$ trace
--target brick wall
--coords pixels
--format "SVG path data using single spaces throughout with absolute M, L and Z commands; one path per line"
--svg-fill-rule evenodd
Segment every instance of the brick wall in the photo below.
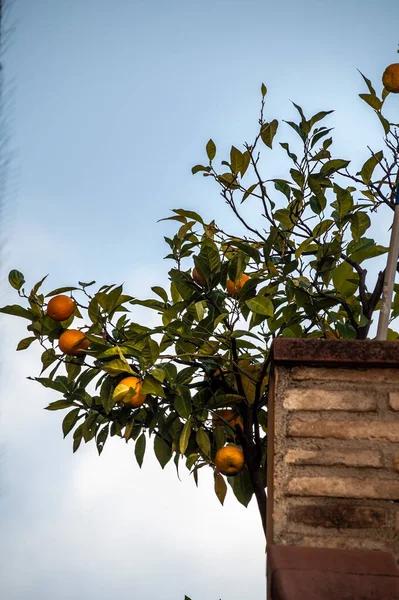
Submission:
M 275 340 L 273 351 L 273 369 L 269 401 L 268 450 L 268 543 L 315 547 L 381 550 L 391 551 L 399 562 L 399 344 L 395 342 L 350 342 L 318 340 L 282 340 Z

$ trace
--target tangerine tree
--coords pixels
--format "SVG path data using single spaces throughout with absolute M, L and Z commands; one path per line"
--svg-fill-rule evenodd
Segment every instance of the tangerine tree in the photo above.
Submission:
M 166 258 L 172 261 L 168 290 L 154 284 L 152 299 L 139 299 L 126 293 L 121 285 L 104 285 L 93 291 L 94 281 L 42 292 L 45 277 L 26 292 L 24 275 L 13 269 L 8 278 L 23 303 L 1 308 L 2 312 L 27 319 L 29 336 L 20 341 L 16 350 L 25 350 L 34 342 L 43 348 L 41 373 L 33 379 L 56 393 L 47 410 L 67 410 L 62 426 L 64 436 L 72 433 L 74 453 L 83 442 L 94 441 L 100 455 L 109 436 L 119 437 L 135 445 L 135 455 L 140 468 L 149 441 L 162 468 L 172 459 L 178 469 L 183 461 L 198 485 L 200 468 L 213 468 L 215 493 L 222 504 L 227 490 L 225 476 L 236 498 L 246 506 L 255 494 L 266 534 L 267 398 L 271 343 L 275 337 L 366 339 L 382 294 L 384 274 L 382 270 L 372 282 L 366 271 L 374 258 L 387 252 L 387 247 L 367 235 L 373 217 L 381 208 L 390 222 L 399 165 L 399 124 L 390 122 L 383 109 L 389 92 L 385 87 L 379 97 L 368 77 L 362 76 L 368 90 L 359 96 L 372 109 L 382 128 L 381 148 L 370 149 L 370 155 L 358 173 L 352 169 L 348 158 L 334 156 L 330 126 L 324 124 L 332 111 L 321 111 L 309 118 L 297 104 L 298 120 L 284 122 L 296 136 L 294 143 L 274 143 L 279 132 L 278 120 L 265 117 L 266 86 L 262 84 L 259 126 L 253 141 L 233 147 L 218 167 L 216 144 L 211 140 L 206 144 L 206 162 L 191 169 L 213 180 L 238 222 L 237 232 L 227 232 L 216 221 L 206 222 L 193 210 L 175 209 L 169 218 L 177 223 L 176 234 L 164 239 L 169 249 Z M 274 178 L 262 172 L 261 152 L 284 152 L 287 163 L 286 178 Z M 138 304 L 158 314 L 158 324 L 153 327 L 129 319 L 129 308 Z M 399 315 L 399 287 L 395 288 L 392 317 Z M 256 223 L 252 223 L 244 208 L 250 203 L 256 207 Z M 391 83 L 397 71 L 390 69 Z M 398 334 L 390 330 L 389 337 L 398 338 Z

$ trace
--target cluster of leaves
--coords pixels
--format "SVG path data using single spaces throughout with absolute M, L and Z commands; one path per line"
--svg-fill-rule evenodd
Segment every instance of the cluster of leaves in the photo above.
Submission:
M 42 372 L 34 379 L 62 396 L 47 406 L 49 410 L 69 409 L 62 426 L 64 437 L 73 431 L 73 451 L 83 442 L 94 440 L 100 454 L 108 437 L 117 436 L 135 444 L 135 456 L 141 467 L 149 439 L 162 469 L 173 458 L 177 471 L 182 459 L 198 483 L 199 469 L 214 465 L 216 451 L 228 442 L 242 446 L 246 467 L 237 477 L 227 479 L 237 499 L 246 506 L 255 492 L 264 527 L 267 443 L 267 387 L 271 343 L 276 336 L 365 339 L 381 297 L 384 272 L 380 273 L 371 289 L 367 287 L 365 262 L 388 251 L 366 234 L 371 224 L 370 216 L 382 205 L 392 209 L 399 152 L 398 124 L 390 123 L 382 112 L 387 93 L 378 98 L 370 81 L 363 76 L 369 93 L 359 95 L 373 109 L 383 127 L 385 150 L 373 151 L 358 174 L 349 171 L 349 160 L 333 157 L 331 129 L 321 124 L 332 111 L 322 111 L 307 119 L 301 107 L 294 105 L 299 115 L 299 122 L 286 122 L 298 137 L 298 149 L 279 143 L 291 163 L 286 179 L 265 179 L 260 172 L 260 144 L 271 150 L 279 127 L 278 120 L 264 120 L 266 88 L 262 83 L 262 98 L 258 132 L 252 144 L 245 143 L 241 150 L 233 146 L 221 172 L 215 167 L 216 147 L 211 139 L 206 146 L 208 165 L 196 165 L 192 171 L 214 179 L 220 188 L 221 195 L 236 216 L 244 234 L 231 236 L 213 221 L 207 224 L 197 212 L 176 208 L 168 219 L 179 223 L 175 236 L 165 238 L 174 265 L 169 272 L 170 288 L 153 286 L 154 298 L 143 300 L 124 294 L 122 285 L 108 285 L 90 293 L 95 281 L 54 290 L 45 295 L 40 292 L 45 277 L 26 294 L 23 274 L 12 270 L 9 281 L 26 304 L 4 307 L 1 312 L 28 319 L 30 336 L 20 341 L 18 350 L 27 349 L 33 341 L 42 345 Z M 81 327 L 91 345 L 82 357 L 67 357 L 57 350 L 57 340 L 63 331 L 82 317 L 85 323 Z M 138 409 L 113 402 L 113 390 L 128 374 L 140 377 L 148 400 Z M 76 302 L 75 312 L 68 321 L 57 323 L 45 314 L 48 298 L 61 293 L 70 293 Z M 141 305 L 159 314 L 159 324 L 153 328 L 129 320 L 129 306 Z M 227 421 L 212 425 L 212 417 L 220 407 L 234 409 L 244 425 L 231 427 Z M 253 226 L 242 213 L 246 202 L 259 203 L 258 226 Z M 228 295 L 226 282 L 239 280 L 244 272 L 250 277 L 238 295 Z M 214 469 L 215 491 L 222 504 L 228 488 L 222 475 Z M 393 304 L 393 318 L 399 314 L 399 296 L 397 288 Z M 192 276 L 194 265 L 203 283 Z

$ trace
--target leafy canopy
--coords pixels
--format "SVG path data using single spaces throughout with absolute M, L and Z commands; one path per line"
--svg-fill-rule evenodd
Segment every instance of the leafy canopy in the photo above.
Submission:
M 213 179 L 244 233 L 231 235 L 214 221 L 207 223 L 194 210 L 174 209 L 169 219 L 178 224 L 174 237 L 165 237 L 172 263 L 169 287 L 153 286 L 154 297 L 142 300 L 124 293 L 122 285 L 104 285 L 93 292 L 94 280 L 42 293 L 45 277 L 26 293 L 24 276 L 15 269 L 8 278 L 23 303 L 2 308 L 1 312 L 27 319 L 29 336 L 18 342 L 19 352 L 36 342 L 43 347 L 40 376 L 32 378 L 57 393 L 47 410 L 68 410 L 62 425 L 64 437 L 71 433 L 74 453 L 83 441 L 95 443 L 100 455 L 109 436 L 117 436 L 135 445 L 136 459 L 141 468 L 149 441 L 162 468 L 172 459 L 177 470 L 183 461 L 198 485 L 199 469 L 213 468 L 216 497 L 223 503 L 227 489 L 225 478 L 215 467 L 215 452 L 229 443 L 242 447 L 246 465 L 238 476 L 227 478 L 235 497 L 246 506 L 254 493 L 262 516 L 264 529 L 267 443 L 267 398 L 271 343 L 276 336 L 339 339 L 365 339 L 382 294 L 383 272 L 369 285 L 366 266 L 370 260 L 387 252 L 387 247 L 376 242 L 368 233 L 372 217 L 380 207 L 394 209 L 394 181 L 399 155 L 398 123 L 391 123 L 383 113 L 387 92 L 378 97 L 369 79 L 363 76 L 368 91 L 359 96 L 372 109 L 382 126 L 382 148 L 374 149 L 358 173 L 352 172 L 348 158 L 335 157 L 328 119 L 331 111 L 321 111 L 307 119 L 301 107 L 294 104 L 299 119 L 284 122 L 297 136 L 295 147 L 275 139 L 281 134 L 278 120 L 264 117 L 266 88 L 262 83 L 259 128 L 253 141 L 231 149 L 218 168 L 216 144 L 211 140 L 206 145 L 206 162 L 191 169 Z M 137 409 L 114 401 L 113 390 L 128 374 L 142 378 L 146 402 Z M 91 345 L 82 356 L 64 356 L 57 348 L 58 337 L 70 325 L 83 331 Z M 45 314 L 48 299 L 63 292 L 71 295 L 76 303 L 74 314 L 65 322 L 56 322 Z M 262 175 L 261 152 L 282 152 L 288 164 L 285 179 Z M 159 323 L 153 328 L 129 319 L 129 308 L 138 304 L 158 313 Z M 237 295 L 227 293 L 226 282 L 239 280 L 244 272 L 250 277 Z M 238 418 L 232 421 L 217 416 L 218 409 L 229 407 Z M 249 204 L 258 212 L 255 226 L 244 212 Z M 399 315 L 399 295 L 396 287 L 392 317 Z M 399 337 L 390 329 L 390 338 Z

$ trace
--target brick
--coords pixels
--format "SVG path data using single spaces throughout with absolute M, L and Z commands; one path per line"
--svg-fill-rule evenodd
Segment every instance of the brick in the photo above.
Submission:
M 305 381 L 314 380 L 335 382 L 333 381 L 368 383 L 372 384 L 381 383 L 394 383 L 399 384 L 399 369 L 386 368 L 358 369 L 327 368 L 309 367 L 293 367 L 291 370 L 291 379 L 295 381 Z
M 392 500 L 399 501 L 399 481 L 388 479 L 370 479 L 350 477 L 322 476 L 317 477 L 294 477 L 288 481 L 287 490 L 290 495 L 307 496 L 345 498 L 370 498 Z
M 306 465 L 324 465 L 335 466 L 340 465 L 358 467 L 383 467 L 383 461 L 381 453 L 377 451 L 367 450 L 314 450 L 292 449 L 287 451 L 284 459 L 286 463 Z
M 373 440 L 377 440 L 393 442 L 399 442 L 399 422 L 353 421 L 340 421 L 332 420 L 326 421 L 318 420 L 303 420 L 295 416 L 288 425 L 288 435 L 295 437 L 304 437 L 327 438 L 354 440 L 356 439 Z
M 378 599 L 391 600 L 398 600 L 399 576 L 395 577 L 379 575 L 363 575 L 348 573 L 337 573 L 331 570 L 323 571 L 311 570 L 307 568 L 306 570 L 292 569 L 278 571 L 274 574 L 269 597 L 275 600 L 295 600 L 299 599 L 314 600 L 332 600 L 343 599 L 374 600 Z
M 389 406 L 392 410 L 399 411 L 399 392 L 390 392 L 389 395 Z
M 371 536 L 367 538 L 359 538 L 343 536 L 324 535 L 320 536 L 312 535 L 303 535 L 303 533 L 294 533 L 288 532 L 284 534 L 284 539 L 283 543 L 288 545 L 309 547 L 318 548 L 337 548 L 355 550 L 376 550 L 391 552 L 394 556 L 396 560 L 399 560 L 399 548 L 395 547 L 395 543 L 387 539 L 373 539 Z
M 393 467 L 398 473 L 399 471 L 399 453 L 395 453 L 394 455 L 393 453 Z
M 309 526 L 316 527 L 343 529 L 351 529 L 378 528 L 386 526 L 386 510 L 382 508 L 352 506 L 346 505 L 331 505 L 317 506 L 312 504 L 297 506 L 291 506 L 288 511 L 288 520 L 292 522 Z
M 287 410 L 308 410 L 312 411 L 331 410 L 360 411 L 375 411 L 377 408 L 377 398 L 375 392 L 357 391 L 335 391 L 320 389 L 289 389 L 287 392 L 283 402 L 283 407 Z

